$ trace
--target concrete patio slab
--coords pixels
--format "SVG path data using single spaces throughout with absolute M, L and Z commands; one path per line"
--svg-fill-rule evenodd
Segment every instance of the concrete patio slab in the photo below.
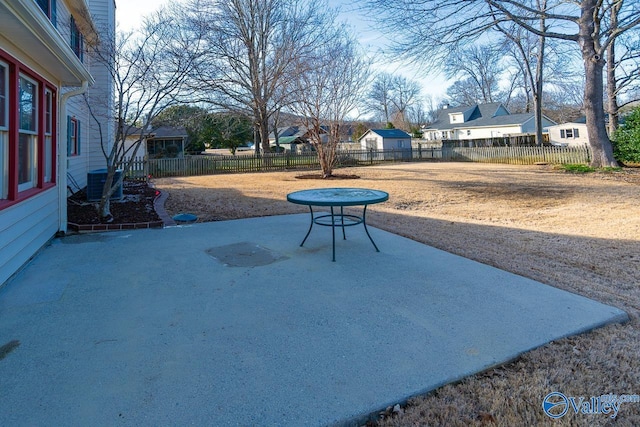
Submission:
M 522 353 L 556 339 L 628 318 L 621 310 L 376 229 L 369 228 L 381 252 L 375 252 L 362 227 L 351 227 L 336 245 L 337 262 L 331 262 L 331 234 L 328 228 L 315 227 L 303 248 L 298 246 L 308 227 L 309 215 L 289 215 L 137 231 L 71 236 L 55 240 L 0 292 L 0 425 L 325 425 L 357 423 L 376 410 L 512 359 Z

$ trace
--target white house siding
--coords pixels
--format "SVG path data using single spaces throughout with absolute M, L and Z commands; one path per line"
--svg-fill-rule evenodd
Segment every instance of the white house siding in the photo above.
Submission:
M 68 171 L 81 188 L 87 185 L 87 172 L 106 167 L 106 161 L 102 151 L 99 129 L 95 121 L 90 115 L 84 96 L 71 97 L 67 104 L 67 114 L 77 118 L 81 124 L 81 133 L 80 154 L 67 158 L 67 165 Z M 100 126 L 105 144 L 108 150 L 111 146 L 114 137 L 115 125 L 113 121 L 108 119 L 114 117 L 112 110 L 113 90 L 113 84 L 107 67 L 85 54 L 83 60 L 96 82 L 86 91 L 86 96 L 95 116 L 101 121 Z M 112 34 L 115 27 L 115 3 L 111 0 L 95 0 L 87 2 L 96 28 L 101 34 Z
M 582 146 L 588 144 L 588 136 L 586 124 L 582 123 L 565 123 L 548 127 L 549 139 L 551 143 L 555 145 L 574 146 Z M 569 138 L 567 130 L 571 130 L 571 135 Z M 576 128 L 578 132 L 578 137 L 575 136 L 575 132 Z M 565 130 L 563 138 L 561 131 Z
M 0 286 L 8 279 L 23 265 L 44 245 L 53 237 L 58 230 L 59 215 L 58 194 L 57 188 L 52 188 L 24 201 L 0 211 Z
M 103 64 L 88 58 L 89 69 L 95 80 L 95 84 L 89 88 L 87 93 L 89 101 L 97 117 L 101 117 L 101 127 L 107 149 L 111 148 L 115 135 L 115 121 L 108 119 L 115 117 L 113 110 L 114 86 L 108 68 Z M 115 27 L 115 4 L 113 0 L 87 0 L 96 29 L 103 34 L 113 34 Z M 85 145 L 89 170 L 101 169 L 106 167 L 106 161 L 102 152 L 99 134 L 94 120 L 90 120 L 86 128 L 88 133 Z M 139 155 L 144 154 L 139 151 Z
M 80 154 L 67 157 L 67 141 L 60 141 L 60 149 L 64 151 L 62 153 L 67 160 L 67 171 L 74 179 L 80 187 L 86 186 L 87 178 L 87 173 L 91 170 L 89 166 L 89 152 L 88 145 L 90 125 L 90 117 L 83 96 L 76 96 L 70 98 L 67 103 L 67 115 L 72 117 L 77 120 L 80 125 Z M 61 126 L 67 126 L 67 118 L 61 118 Z
M 34 1 L 18 0 L 14 2 L 0 3 L 0 49 L 10 56 L 10 63 L 18 62 L 20 67 L 25 67 L 37 80 L 55 88 L 56 96 L 53 108 L 57 116 L 56 127 L 56 161 L 52 173 L 55 178 L 55 185 L 46 182 L 43 188 L 34 188 L 35 193 L 25 198 L 21 192 L 15 200 L 10 193 L 8 200 L 0 200 L 0 287 L 61 229 L 61 224 L 66 222 L 66 201 L 63 196 L 66 191 L 67 142 L 66 138 L 67 114 L 63 113 L 62 99 L 65 91 L 76 89 L 85 81 L 91 81 L 91 76 L 70 50 L 69 13 L 64 0 L 57 0 L 57 24 L 55 29 Z M 81 141 L 85 148 L 77 159 L 69 159 L 69 167 L 73 174 L 86 180 L 86 172 L 89 168 L 89 157 L 86 148 L 88 141 L 88 114 L 81 97 L 72 97 L 67 104 L 67 113 L 76 116 L 84 122 L 81 128 Z M 103 0 L 114 11 L 113 0 Z M 9 110 L 15 111 L 14 101 L 10 101 Z M 0 164 L 2 168 L 8 167 Z
M 454 133 L 450 139 L 463 140 L 478 139 L 504 136 L 512 134 L 518 134 L 522 133 L 520 125 L 512 125 L 508 126 L 493 127 L 481 128 L 472 128 L 466 129 L 463 127 L 454 130 Z
M 0 210 L 0 286 L 8 279 L 23 265 L 44 245 L 53 237 L 58 230 L 60 216 L 58 198 L 58 186 L 61 185 L 59 177 L 56 177 L 57 185 L 19 202 Z M 24 66 L 28 67 L 38 78 L 48 82 L 58 90 L 57 99 L 60 99 L 60 80 L 36 60 L 32 59 L 31 52 L 26 52 L 11 41 L 11 34 L 0 34 L 0 48 Z M 59 137 L 56 149 L 59 150 Z M 60 130 L 60 124 L 58 124 L 58 133 Z
M 375 149 L 373 150 L 381 149 L 383 145 L 383 138 L 369 130 L 361 139 L 361 145 L 362 149 Z

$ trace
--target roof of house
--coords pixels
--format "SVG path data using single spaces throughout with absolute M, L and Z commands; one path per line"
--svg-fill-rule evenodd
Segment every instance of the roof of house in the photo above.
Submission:
M 156 139 L 179 138 L 183 138 L 188 137 L 188 133 L 184 127 L 160 126 L 160 127 L 153 129 L 151 133 L 151 138 Z
M 297 137 L 304 138 L 308 132 L 308 128 L 304 126 L 288 126 L 284 127 L 278 128 L 278 138 L 280 141 L 284 138 L 289 137 L 293 137 L 294 141 Z M 321 133 L 326 133 L 327 128 L 324 124 L 320 128 Z M 269 136 L 270 139 L 275 139 L 274 132 L 271 132 Z
M 411 138 L 411 136 L 407 133 L 406 132 L 399 129 L 370 129 L 370 131 L 375 133 L 384 138 Z
M 449 130 L 457 128 L 483 127 L 516 125 L 520 125 L 530 120 L 534 117 L 534 113 L 510 114 L 508 111 L 501 103 L 489 103 L 443 109 L 438 114 L 437 120 L 425 129 Z M 454 123 L 450 123 L 450 114 L 462 113 L 465 119 L 464 122 Z

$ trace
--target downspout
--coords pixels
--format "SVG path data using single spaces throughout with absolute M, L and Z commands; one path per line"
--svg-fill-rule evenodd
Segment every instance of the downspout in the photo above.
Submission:
M 67 148 L 66 150 L 67 132 L 66 120 L 67 112 L 67 101 L 72 97 L 83 94 L 87 91 L 89 83 L 86 79 L 79 88 L 63 93 L 60 98 L 60 103 L 58 123 L 65 123 L 59 127 L 58 152 L 58 187 L 59 195 L 58 199 L 59 203 L 59 232 L 63 233 L 67 233 L 67 189 L 68 185 L 67 180 Z

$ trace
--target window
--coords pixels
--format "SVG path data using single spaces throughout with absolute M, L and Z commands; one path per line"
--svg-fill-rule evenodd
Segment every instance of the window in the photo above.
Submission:
M 397 140 L 396 148 L 400 149 L 403 148 L 403 144 L 404 145 L 402 140 Z
M 467 130 L 466 132 L 467 136 L 470 136 L 471 134 L 471 130 Z
M 36 0 L 37 3 L 42 10 L 45 14 L 51 21 L 54 26 L 56 26 L 57 10 L 56 4 L 56 0 Z
M 0 48 L 0 210 L 10 206 L 36 194 L 46 188 L 53 186 L 55 182 L 56 148 L 56 88 Z
M 0 62 L 0 128 L 5 129 L 8 125 L 8 120 L 7 116 L 8 110 L 7 102 L 8 98 L 8 67 L 6 63 Z
M 68 157 L 80 155 L 80 121 L 75 118 L 69 116 L 67 119 L 67 153 Z
M 47 88 L 45 91 L 44 109 L 45 119 L 45 124 L 44 135 L 45 139 L 44 143 L 45 147 L 44 182 L 52 182 L 53 176 L 53 170 L 54 159 L 53 155 L 54 151 L 53 140 L 54 114 L 53 105 L 53 91 Z
M 84 59 L 83 58 L 83 37 L 77 26 L 73 17 L 71 17 L 70 24 L 70 30 L 71 36 L 70 45 L 73 51 L 80 60 Z
M 8 79 L 9 75 L 8 68 L 8 64 L 0 61 L 0 199 L 6 199 L 8 194 L 8 117 Z
M 23 75 L 19 76 L 19 92 L 18 97 L 19 103 L 18 107 L 19 123 L 18 152 L 18 191 L 23 191 L 36 186 L 37 164 L 37 136 L 38 132 L 37 123 L 38 118 L 37 97 L 38 83 Z
M 560 137 L 563 138 L 579 138 L 579 130 L 575 128 L 571 129 L 560 129 Z

